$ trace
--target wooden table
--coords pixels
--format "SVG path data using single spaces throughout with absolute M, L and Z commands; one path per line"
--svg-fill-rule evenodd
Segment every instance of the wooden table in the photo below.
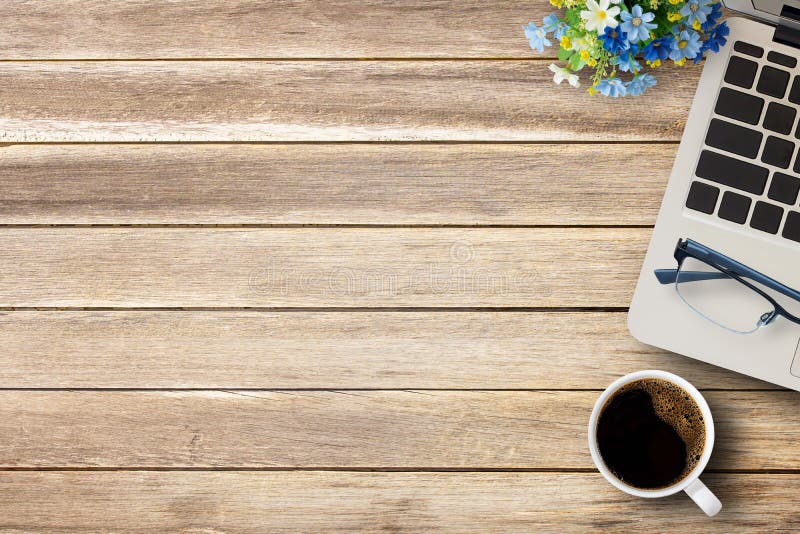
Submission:
M 548 59 L 531 53 L 521 27 L 551 11 L 544 2 L 279 0 L 157 1 L 33 0 L 0 6 L 0 320 L 0 527 L 13 530 L 222 531 L 584 531 L 588 528 L 706 531 L 800 530 L 798 394 L 639 344 L 626 332 L 625 313 L 699 74 L 699 67 L 664 68 L 650 98 L 610 100 L 551 84 Z M 655 502 L 633 499 L 610 487 L 594 469 L 586 445 L 586 423 L 597 393 L 617 376 L 640 368 L 665 368 L 691 380 L 706 393 L 717 422 L 718 440 L 706 479 L 726 508 L 710 521 L 683 495 Z

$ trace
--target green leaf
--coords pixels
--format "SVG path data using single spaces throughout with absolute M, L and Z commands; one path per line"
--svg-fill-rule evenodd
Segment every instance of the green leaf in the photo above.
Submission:
M 564 18 L 564 20 L 568 23 L 571 28 L 578 28 L 581 20 L 580 17 L 580 8 L 573 8 L 566 11 Z
M 569 58 L 568 65 L 571 71 L 577 71 L 581 69 L 586 63 L 580 58 L 580 53 L 575 53 Z
M 558 54 L 558 59 L 561 61 L 567 61 L 571 58 L 570 57 L 574 55 L 574 52 L 570 50 L 566 50 L 562 48 L 560 48 Z

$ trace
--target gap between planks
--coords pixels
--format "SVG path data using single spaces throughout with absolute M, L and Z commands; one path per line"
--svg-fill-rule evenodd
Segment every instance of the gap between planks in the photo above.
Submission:
M 0 63 L 114 63 L 137 62 L 215 62 L 221 63 L 230 62 L 365 62 L 373 61 L 390 62 L 477 62 L 481 61 L 492 62 L 522 62 L 559 61 L 557 57 L 539 56 L 497 57 L 450 57 L 438 56 L 416 57 L 364 57 L 342 58 L 318 56 L 320 57 L 301 57 L 297 58 L 277 57 L 238 57 L 227 58 L 203 57 L 199 58 L 185 57 L 139 58 L 132 57 L 126 58 L 49 58 L 19 59 L 0 58 Z
M 408 313 L 421 312 L 452 312 L 471 313 L 476 312 L 541 313 L 564 312 L 590 313 L 597 312 L 624 313 L 628 312 L 628 307 L 383 307 L 379 306 L 371 307 L 215 307 L 196 307 L 188 306 L 166 307 L 105 307 L 77 306 L 71 307 L 39 306 L 0 307 L 0 313 L 7 312 L 38 311 L 51 312 L 71 311 L 76 312 L 88 311 L 97 312 L 171 311 L 212 312 L 342 312 L 404 312 Z
M 249 393 L 283 393 L 322 392 L 326 393 L 369 392 L 403 392 L 407 393 L 424 392 L 499 393 L 538 393 L 579 392 L 583 393 L 602 392 L 603 388 L 493 388 L 416 387 L 336 387 L 262 388 L 250 388 L 242 387 L 230 388 L 208 387 L 0 387 L 0 392 L 84 392 L 137 393 L 166 393 L 173 392 L 226 393 L 230 394 Z M 777 387 L 767 388 L 760 387 L 726 388 L 697 388 L 702 392 L 785 392 L 792 393 L 793 390 Z
M 676 140 L 629 139 L 597 140 L 591 139 L 583 140 L 453 140 L 439 140 L 300 140 L 296 141 L 288 140 L 271 141 L 267 140 L 249 140 L 245 141 L 227 140 L 220 140 L 204 141 L 200 140 L 182 141 L 159 140 L 155 141 L 38 141 L 20 141 L 0 143 L 0 149 L 15 146 L 67 146 L 108 145 L 183 145 L 187 146 L 198 145 L 237 145 L 241 146 L 254 145 L 280 146 L 285 145 L 308 145 L 312 146 L 333 145 L 385 145 L 389 146 L 462 145 L 523 145 L 527 146 L 552 145 L 668 145 L 678 146 L 680 142 Z
M 111 473 L 118 472 L 137 473 L 161 472 L 170 473 L 192 472 L 203 473 L 256 473 L 263 472 L 288 473 L 297 472 L 312 473 L 316 472 L 361 473 L 528 473 L 559 474 L 594 474 L 598 472 L 596 468 L 495 468 L 411 467 L 260 467 L 234 466 L 212 467 L 149 467 L 134 466 L 94 467 L 50 467 L 15 467 L 0 467 L 0 473 L 6 472 L 81 473 Z M 776 475 L 795 476 L 800 474 L 800 469 L 729 469 L 707 468 L 702 473 L 709 474 Z
M 0 223 L 0 231 L 4 228 L 15 229 L 86 228 L 108 229 L 113 228 L 161 228 L 165 229 L 176 228 L 191 228 L 213 229 L 218 228 L 231 229 L 291 229 L 314 228 L 327 229 L 334 228 L 357 229 L 441 229 L 572 229 L 651 229 L 655 226 L 650 224 L 491 224 L 334 224 L 292 223 L 118 223 L 58 223 L 38 224 L 16 223 Z

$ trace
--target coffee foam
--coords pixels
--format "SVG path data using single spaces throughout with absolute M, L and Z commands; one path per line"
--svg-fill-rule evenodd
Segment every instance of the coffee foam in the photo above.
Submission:
M 685 444 L 687 452 L 686 467 L 677 479 L 683 479 L 695 468 L 703 453 L 706 439 L 704 419 L 700 408 L 689 393 L 679 386 L 664 379 L 647 378 L 628 383 L 616 391 L 608 401 L 625 391 L 642 390 L 648 393 L 657 416 L 663 421 L 675 429 Z

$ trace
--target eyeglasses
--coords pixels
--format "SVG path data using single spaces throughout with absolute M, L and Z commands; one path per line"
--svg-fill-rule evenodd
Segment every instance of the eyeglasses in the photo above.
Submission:
M 779 315 L 796 324 L 800 324 L 800 318 L 789 310 L 800 314 L 800 292 L 793 289 L 720 253 L 689 239 L 680 239 L 673 253 L 678 265 L 677 269 L 655 269 L 655 276 L 661 284 L 674 284 L 678 296 L 694 311 L 711 322 L 734 333 L 750 334 L 772 323 Z

